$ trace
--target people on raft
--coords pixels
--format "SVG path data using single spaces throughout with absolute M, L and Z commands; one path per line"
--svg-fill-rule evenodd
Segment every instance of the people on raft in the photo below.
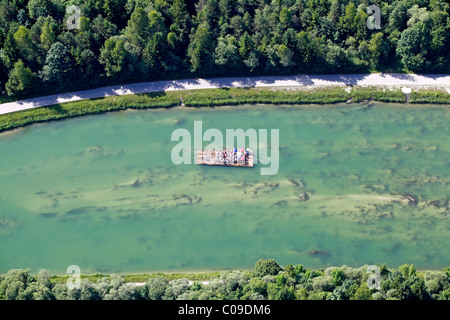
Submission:
M 234 147 L 231 151 L 227 151 L 225 147 L 224 149 L 218 152 L 217 155 L 217 160 L 221 161 L 225 164 L 229 164 L 230 163 L 246 165 L 249 163 L 250 151 L 249 147 L 245 150 L 242 148 L 238 149 Z

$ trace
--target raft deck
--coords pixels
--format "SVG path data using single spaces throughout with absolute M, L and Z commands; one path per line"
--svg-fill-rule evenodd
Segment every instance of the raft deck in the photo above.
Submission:
M 197 164 L 204 165 L 226 166 L 243 167 L 253 167 L 254 163 L 253 153 L 250 149 L 248 156 L 244 153 L 244 160 L 237 159 L 237 152 L 220 150 L 219 151 L 213 150 L 197 150 Z

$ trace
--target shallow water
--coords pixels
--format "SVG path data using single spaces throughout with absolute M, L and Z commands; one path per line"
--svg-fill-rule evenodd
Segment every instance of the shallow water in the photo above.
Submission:
M 15 268 L 47 269 L 55 273 L 64 273 L 68 265 L 79 265 L 83 273 L 98 272 L 180 271 L 251 268 L 258 258 L 274 258 L 281 264 L 293 263 L 313 267 L 340 265 L 356 266 L 385 262 L 392 266 L 413 262 L 417 268 L 440 268 L 450 264 L 449 181 L 450 158 L 449 129 L 449 107 L 387 105 L 378 103 L 370 108 L 354 104 L 329 106 L 254 106 L 131 111 L 91 116 L 32 126 L 0 137 L 0 273 Z M 233 168 L 190 165 L 173 165 L 170 151 L 177 144 L 170 139 L 173 130 L 184 127 L 193 133 L 193 121 L 203 121 L 203 129 L 216 128 L 225 133 L 225 129 L 280 129 L 280 169 L 275 176 L 260 176 L 259 164 L 254 168 Z M 415 206 L 401 197 L 409 193 L 417 198 Z M 307 194 L 310 200 L 302 201 L 299 194 Z

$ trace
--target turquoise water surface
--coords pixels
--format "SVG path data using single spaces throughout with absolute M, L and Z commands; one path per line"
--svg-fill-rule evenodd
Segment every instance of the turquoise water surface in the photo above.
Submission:
M 449 177 L 450 161 L 449 126 L 450 115 L 448 106 L 412 106 L 376 104 L 369 108 L 358 104 L 326 106 L 251 106 L 189 109 L 181 108 L 110 113 L 36 125 L 0 135 L 0 274 L 14 268 L 48 269 L 55 273 L 65 273 L 67 266 L 77 264 L 83 273 L 100 272 L 191 271 L 244 268 L 251 268 L 259 258 L 274 258 L 281 264 L 293 263 L 313 267 L 340 265 L 358 266 L 385 262 L 392 266 L 411 262 L 418 268 L 440 268 L 450 264 Z M 202 121 L 203 129 L 216 128 L 225 133 L 225 129 L 279 129 L 280 163 L 278 174 L 271 176 L 260 176 L 260 163 L 254 168 L 209 167 L 196 165 L 173 165 L 170 152 L 177 142 L 171 142 L 171 133 L 179 127 L 193 132 L 193 121 Z M 404 198 L 407 193 L 416 199 L 416 205 Z M 258 148 L 271 148 L 262 142 Z

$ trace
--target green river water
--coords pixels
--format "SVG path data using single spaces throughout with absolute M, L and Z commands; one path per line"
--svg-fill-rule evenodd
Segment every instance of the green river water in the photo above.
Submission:
M 100 272 L 193 271 L 251 268 L 259 258 L 274 258 L 281 264 L 291 263 L 314 267 L 387 263 L 390 267 L 412 262 L 417 268 L 441 268 L 450 264 L 450 221 L 449 213 L 450 153 L 449 132 L 450 114 L 448 106 L 412 106 L 376 104 L 369 108 L 356 104 L 326 106 L 252 106 L 186 109 L 180 108 L 110 113 L 36 125 L 0 135 L 0 273 L 15 268 L 47 269 L 54 273 L 64 273 L 69 265 L 78 265 L 83 273 Z M 193 121 L 202 121 L 204 129 L 279 129 L 280 163 L 278 174 L 271 176 L 260 176 L 260 163 L 253 168 L 210 167 L 197 165 L 173 165 L 170 152 L 177 142 L 171 142 L 171 133 L 179 127 L 193 132 Z M 415 205 L 402 198 L 405 193 L 418 199 Z M 301 193 L 310 196 L 306 202 L 300 198 Z

